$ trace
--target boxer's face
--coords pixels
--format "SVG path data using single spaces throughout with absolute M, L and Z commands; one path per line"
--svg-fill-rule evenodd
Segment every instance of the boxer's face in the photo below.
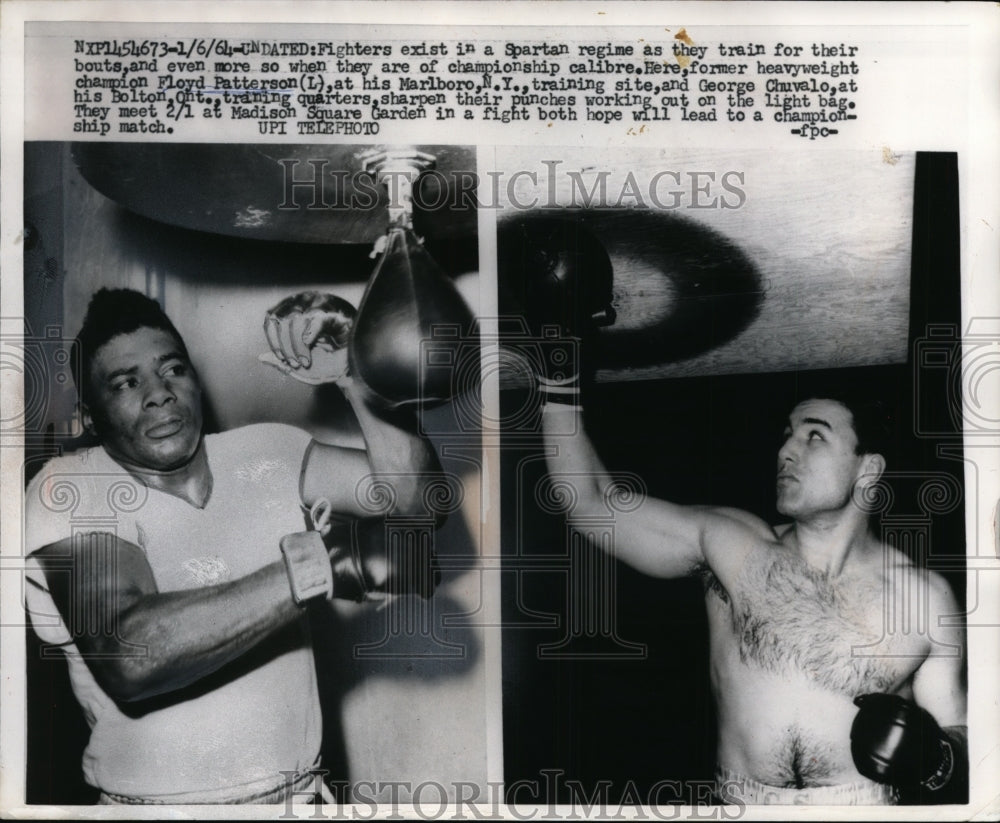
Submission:
M 127 466 L 164 471 L 180 467 L 192 458 L 199 445 L 202 425 L 201 390 L 197 376 L 174 337 L 161 329 L 144 327 L 133 332 L 116 336 L 102 346 L 93 358 L 89 378 L 89 404 L 84 407 L 85 422 L 95 430 L 110 455 Z
M 805 401 L 794 408 L 789 417 L 783 445 L 778 453 L 777 480 L 777 510 L 784 515 L 799 518 L 827 511 L 837 511 L 850 503 L 853 488 L 858 479 L 865 474 L 866 456 L 856 454 L 857 440 L 850 411 L 837 401 L 814 399 Z

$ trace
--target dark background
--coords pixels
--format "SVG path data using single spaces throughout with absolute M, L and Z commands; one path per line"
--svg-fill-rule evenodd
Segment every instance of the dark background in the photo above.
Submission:
M 575 634 L 567 627 L 567 549 L 562 516 L 543 513 L 532 497 L 544 470 L 540 438 L 508 431 L 502 455 L 503 603 L 505 627 L 503 646 L 504 771 L 508 789 L 518 781 L 534 781 L 543 800 L 567 803 L 574 799 L 565 782 L 576 780 L 589 798 L 604 780 L 609 803 L 644 801 L 657 780 L 688 781 L 677 802 L 701 798 L 692 782 L 713 779 L 716 728 L 708 676 L 708 636 L 700 579 L 654 580 L 615 562 L 615 640 L 601 644 L 576 634 L 566 652 L 605 652 L 604 660 L 542 657 L 539 647 Z M 883 401 L 895 421 L 895 442 L 889 470 L 921 475 L 894 480 L 896 500 L 890 516 L 920 513 L 915 489 L 930 472 L 946 473 L 962 488 L 961 423 L 954 415 L 959 347 L 939 324 L 960 325 L 960 290 L 957 155 L 921 153 L 916 158 L 908 363 L 898 365 L 816 371 L 591 385 L 584 399 L 586 428 L 609 471 L 634 472 L 645 480 L 649 494 L 676 502 L 740 507 L 775 523 L 781 521 L 774 508 L 774 465 L 786 416 L 798 400 L 840 388 Z M 964 507 L 960 504 L 930 520 L 928 563 L 947 577 L 964 611 Z M 503 417 L 508 419 L 532 400 L 526 390 L 509 390 L 502 394 Z M 933 335 L 936 366 L 920 366 L 928 334 Z M 629 657 L 626 643 L 645 644 L 647 655 Z M 950 444 L 949 457 L 937 456 L 940 444 Z M 524 803 L 531 793 L 524 785 L 518 799 Z M 659 801 L 670 802 L 672 793 L 665 790 Z

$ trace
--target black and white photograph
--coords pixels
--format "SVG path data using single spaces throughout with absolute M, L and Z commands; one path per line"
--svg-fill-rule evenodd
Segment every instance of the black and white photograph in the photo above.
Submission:
M 962 435 L 946 376 L 925 366 L 960 356 L 957 161 L 955 154 L 828 152 L 823 156 L 725 152 L 621 152 L 613 157 L 550 148 L 511 151 L 500 167 L 539 172 L 511 195 L 498 232 L 500 306 L 524 311 L 524 338 L 507 346 L 504 468 L 504 753 L 509 792 L 522 780 L 536 780 L 556 802 L 728 804 L 863 805 L 962 803 L 968 791 Z
M 27 328 L 39 331 L 25 354 L 38 358 L 26 406 L 33 416 L 24 466 L 28 629 L 27 801 L 47 805 L 87 803 L 171 804 L 307 802 L 311 793 L 349 803 L 365 778 L 485 782 L 484 643 L 468 617 L 481 606 L 474 561 L 478 553 L 478 441 L 448 413 L 455 376 L 433 356 L 437 331 L 450 328 L 467 340 L 478 301 L 476 213 L 466 207 L 421 214 L 420 175 L 433 168 L 435 185 L 476 169 L 474 149 L 452 146 L 403 147 L 26 143 L 25 148 L 25 299 Z
M 197 3 L 190 0 L 0 0 L 0 816 L 5 819 L 660 820 L 991 820 L 1000 817 L 1000 243 L 999 10 L 990 4 L 541 0 Z

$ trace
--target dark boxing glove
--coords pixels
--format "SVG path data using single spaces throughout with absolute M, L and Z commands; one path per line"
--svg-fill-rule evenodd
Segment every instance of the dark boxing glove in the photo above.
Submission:
M 609 256 L 601 243 L 578 218 L 543 217 L 519 221 L 504 227 L 500 245 L 499 278 L 512 292 L 524 315 L 532 335 L 540 341 L 541 362 L 536 365 L 540 388 L 546 402 L 574 405 L 578 403 L 580 376 L 594 370 L 593 357 L 584 354 L 600 327 L 614 323 L 615 312 L 612 306 L 613 270 Z
M 312 530 L 288 534 L 279 542 L 295 603 L 301 607 L 314 598 L 337 598 L 359 602 L 382 599 L 386 595 L 418 594 L 425 599 L 431 596 L 440 580 L 440 572 L 431 545 L 430 527 L 390 527 L 381 517 L 327 525 L 323 531 Z M 404 528 L 415 530 L 406 535 Z
M 360 601 L 381 599 L 386 595 L 417 594 L 426 599 L 432 596 L 441 576 L 432 546 L 432 526 L 394 526 L 381 518 L 371 518 L 332 525 L 326 538 L 333 575 L 333 598 Z
M 963 753 L 957 750 L 931 714 L 913 702 L 893 694 L 874 693 L 860 696 L 854 700 L 859 709 L 851 728 L 851 750 L 856 768 L 862 775 L 878 782 L 891 784 L 904 789 L 925 789 L 936 793 L 952 780 L 959 770 Z
M 600 327 L 612 324 L 616 317 L 612 306 L 613 270 L 609 256 L 601 243 L 579 219 L 559 218 L 544 218 L 520 224 L 508 242 L 514 242 L 515 248 L 510 252 L 518 256 L 523 278 L 523 302 L 526 318 L 533 333 L 539 335 L 546 326 L 557 326 L 561 335 L 583 339 L 588 338 Z

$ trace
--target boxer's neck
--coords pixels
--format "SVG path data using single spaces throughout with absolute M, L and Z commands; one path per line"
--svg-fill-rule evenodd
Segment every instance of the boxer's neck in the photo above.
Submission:
M 826 513 L 796 522 L 793 529 L 795 545 L 803 559 L 811 566 L 835 577 L 858 562 L 867 558 L 867 552 L 870 545 L 867 517 L 856 511 L 845 511 Z
M 159 470 L 133 464 L 114 456 L 116 461 L 146 486 L 180 498 L 198 508 L 204 508 L 212 494 L 213 478 L 202 439 L 191 459 L 184 464 L 169 470 Z

